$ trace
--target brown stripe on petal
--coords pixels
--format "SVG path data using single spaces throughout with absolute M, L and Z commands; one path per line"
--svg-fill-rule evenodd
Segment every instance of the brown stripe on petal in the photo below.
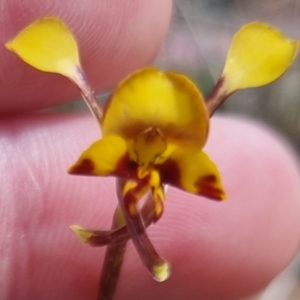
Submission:
M 79 175 L 93 175 L 93 171 L 95 167 L 94 163 L 89 159 L 85 158 L 87 159 L 82 160 L 81 162 L 77 163 L 68 170 L 69 175 L 70 174 Z
M 217 187 L 216 188 L 217 180 L 217 179 L 215 175 L 206 175 L 208 176 L 198 178 L 196 182 L 195 181 L 195 186 L 197 190 L 197 194 L 210 198 L 214 200 L 224 200 L 225 196 L 223 190 Z
M 138 164 L 135 162 L 129 159 L 129 157 L 128 153 L 119 159 L 119 160 L 116 165 L 115 170 L 113 173 L 113 175 L 123 177 L 127 177 L 133 174 L 137 170 Z
M 130 178 L 127 182 L 126 180 L 122 188 L 124 205 L 131 216 L 136 216 L 138 211 L 137 212 L 137 207 L 136 205 L 143 195 L 147 193 L 148 192 L 146 191 L 150 189 L 149 182 L 150 176 L 148 173 L 148 175 L 144 177 L 144 178 L 137 181 L 133 179 L 132 182 L 136 182 L 137 184 L 135 187 L 131 188 L 127 191 L 124 194 L 124 190 L 125 185 L 130 183 Z
M 210 175 L 206 175 L 208 176 L 202 177 L 200 178 L 203 183 L 210 184 L 216 184 L 217 180 L 216 176 L 212 174 Z
M 209 187 L 202 187 L 201 191 L 200 192 L 201 195 L 209 198 L 213 200 L 217 200 L 220 201 L 224 200 L 224 194 L 221 189 L 216 188 L 212 187 L 207 186 Z

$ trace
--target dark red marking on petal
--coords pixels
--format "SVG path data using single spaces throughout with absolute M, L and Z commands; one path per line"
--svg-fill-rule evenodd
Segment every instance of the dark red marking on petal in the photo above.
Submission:
M 224 200 L 224 192 L 220 189 L 215 187 L 217 180 L 215 175 L 211 174 L 203 177 L 198 178 L 194 184 L 197 190 L 198 195 L 207 197 L 213 200 Z M 159 170 L 161 175 L 161 179 L 163 184 L 169 184 L 184 190 L 181 186 L 180 177 L 180 170 L 175 161 L 168 159 L 166 162 L 159 166 Z
M 224 198 L 224 194 L 222 190 L 214 186 L 216 185 L 217 179 L 215 175 L 206 175 L 208 176 L 198 178 L 196 182 L 195 183 L 195 187 L 197 188 L 198 192 L 197 194 L 207 197 L 213 200 L 223 200 Z
M 180 170 L 176 162 L 170 159 L 167 160 L 167 161 L 160 165 L 155 166 L 159 169 L 159 170 L 161 178 L 161 182 L 164 184 L 169 184 L 173 185 L 177 187 L 180 187 Z
M 203 183 L 208 184 L 215 184 L 217 180 L 216 176 L 212 174 L 210 175 L 206 175 L 208 176 L 202 177 L 200 178 Z
M 213 200 L 221 201 L 224 200 L 223 193 L 220 189 L 208 186 L 209 187 L 202 187 L 199 194 L 203 196 L 207 197 Z
M 93 171 L 95 167 L 94 163 L 89 159 L 85 158 L 87 159 L 81 160 L 83 161 L 79 164 L 77 164 L 69 169 L 68 172 L 69 174 L 80 175 L 94 175 L 93 172 Z
M 135 162 L 130 160 L 128 154 L 126 154 L 119 160 L 116 166 L 115 170 L 112 175 L 118 176 L 121 177 L 130 177 L 137 172 L 138 164 Z

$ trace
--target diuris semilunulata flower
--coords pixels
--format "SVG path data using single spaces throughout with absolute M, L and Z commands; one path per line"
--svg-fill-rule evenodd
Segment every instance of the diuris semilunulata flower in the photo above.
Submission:
M 145 265 L 157 281 L 166 280 L 170 274 L 168 263 L 157 254 L 146 234 L 145 227 L 158 220 L 162 216 L 165 197 L 165 185 L 171 185 L 191 193 L 217 200 L 225 200 L 225 193 L 222 186 L 219 172 L 214 164 L 202 150 L 208 137 L 209 127 L 209 119 L 218 107 L 233 93 L 241 89 L 260 86 L 270 83 L 283 74 L 294 60 L 298 49 L 298 42 L 287 38 L 275 29 L 263 23 L 255 22 L 244 25 L 234 36 L 228 54 L 223 72 L 211 93 L 205 101 L 195 85 L 186 76 L 173 72 L 164 72 L 149 67 L 134 72 L 118 85 L 103 110 L 99 104 L 86 80 L 80 64 L 77 43 L 68 27 L 59 19 L 47 17 L 35 22 L 24 29 L 11 41 L 6 44 L 7 48 L 15 53 L 26 62 L 39 70 L 61 74 L 72 80 L 79 88 L 86 102 L 101 128 L 102 138 L 92 144 L 68 171 L 72 174 L 99 176 L 117 176 L 117 197 L 120 203 L 116 213 L 120 228 L 109 231 L 86 230 L 78 226 L 71 227 L 80 239 L 94 246 L 112 243 L 118 244 L 131 238 Z M 145 194 L 149 194 L 148 201 L 140 211 L 137 204 Z
M 124 179 L 123 196 L 130 212 L 135 215 L 136 202 L 146 193 L 150 190 L 154 199 L 157 217 L 161 216 L 164 197 L 162 185 L 169 184 L 180 188 L 192 193 L 218 200 L 225 199 L 225 194 L 220 182 L 220 176 L 215 165 L 202 150 L 207 138 L 209 126 L 209 118 L 203 98 L 193 83 L 185 76 L 171 72 L 161 72 L 154 68 L 146 68 L 132 74 L 118 86 L 105 107 L 101 125 L 103 137 L 84 152 L 74 166 L 68 171 L 72 174 L 78 174 L 122 177 Z

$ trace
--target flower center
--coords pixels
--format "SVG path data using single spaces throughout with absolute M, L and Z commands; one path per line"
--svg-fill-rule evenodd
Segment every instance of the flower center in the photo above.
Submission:
M 157 157 L 164 153 L 167 148 L 167 144 L 166 140 L 164 136 L 159 129 L 150 127 L 138 135 L 133 141 L 132 146 L 132 150 L 136 157 L 135 159 L 137 163 L 145 168 L 147 168 L 149 164 L 154 164 Z

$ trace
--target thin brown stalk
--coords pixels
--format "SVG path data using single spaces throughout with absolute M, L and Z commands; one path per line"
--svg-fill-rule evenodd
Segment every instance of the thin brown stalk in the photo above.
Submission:
M 123 240 L 122 242 L 117 243 L 111 242 L 108 246 L 106 250 L 104 262 L 102 275 L 100 280 L 100 284 L 98 294 L 98 300 L 112 300 L 114 296 L 119 278 L 121 270 L 126 248 L 127 240 Z M 121 226 L 124 226 L 123 220 L 120 216 L 118 210 L 119 209 L 117 206 L 114 216 L 112 224 L 112 229 L 115 229 Z
M 217 82 L 209 96 L 207 97 L 206 102 L 208 112 L 210 117 L 212 117 L 212 116 L 215 112 L 232 93 L 228 93 L 223 77 L 221 77 Z
M 78 68 L 77 72 L 76 77 L 72 78 L 70 78 L 78 87 L 85 102 L 89 108 L 93 116 L 94 116 L 98 123 L 101 129 L 101 122 L 103 114 L 103 109 L 99 102 L 98 101 L 93 90 L 86 79 L 85 75 L 81 68 Z

